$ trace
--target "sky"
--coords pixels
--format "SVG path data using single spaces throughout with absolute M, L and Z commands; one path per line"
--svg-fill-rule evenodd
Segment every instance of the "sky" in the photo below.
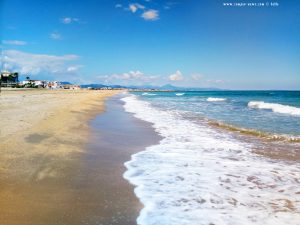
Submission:
M 22 80 L 27 76 L 34 79 L 68 81 L 78 84 L 100 83 L 105 84 L 138 85 L 158 85 L 171 84 L 177 86 L 202 87 L 212 87 L 232 89 L 275 89 L 300 90 L 300 1 L 290 0 L 271 1 L 203 0 L 83 0 L 53 0 L 49 1 L 33 0 L 0 0 L 1 52 L 1 61 L 2 69 L 19 72 Z M 232 6 L 225 5 L 232 2 Z

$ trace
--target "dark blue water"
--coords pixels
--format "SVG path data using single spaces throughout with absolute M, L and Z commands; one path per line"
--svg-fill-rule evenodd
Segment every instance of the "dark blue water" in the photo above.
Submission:
M 300 135 L 300 91 L 199 91 L 197 92 L 134 92 L 134 94 L 139 96 L 143 100 L 149 101 L 154 106 L 167 110 L 176 111 L 188 117 L 193 117 L 206 118 L 219 121 L 224 123 L 242 128 L 266 132 L 274 134 Z

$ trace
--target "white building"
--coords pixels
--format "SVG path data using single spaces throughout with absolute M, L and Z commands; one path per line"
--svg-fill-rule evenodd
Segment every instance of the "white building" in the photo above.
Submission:
M 36 86 L 44 87 L 46 85 L 46 81 L 40 80 L 27 80 L 20 82 L 24 85 L 26 85 L 30 84 Z
M 46 88 L 52 89 L 56 89 L 61 88 L 61 86 L 60 82 L 56 81 L 48 81 L 46 84 Z

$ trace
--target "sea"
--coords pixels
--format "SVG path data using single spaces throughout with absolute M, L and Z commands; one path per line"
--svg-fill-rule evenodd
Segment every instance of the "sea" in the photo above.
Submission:
M 300 225 L 300 163 L 299 159 L 280 157 L 300 151 L 300 91 L 200 91 L 198 92 L 130 92 L 122 97 L 125 110 L 140 119 L 149 122 L 161 137 L 159 144 L 150 146 L 133 155 L 130 161 L 125 163 L 127 170 L 123 176 L 135 186 L 135 193 L 144 206 L 136 222 L 141 225 L 242 225 L 254 224 L 275 225 Z M 255 153 L 253 149 L 262 149 L 267 154 L 263 155 Z M 268 151 L 277 153 L 276 157 L 268 157 Z M 275 151 L 278 145 L 281 151 Z

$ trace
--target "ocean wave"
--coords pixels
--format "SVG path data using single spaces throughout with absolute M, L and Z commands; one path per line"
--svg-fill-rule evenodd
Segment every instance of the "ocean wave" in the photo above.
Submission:
M 253 136 L 265 139 L 272 141 L 281 141 L 296 142 L 300 142 L 300 136 L 287 135 L 283 134 L 277 134 L 260 131 L 259 130 L 249 129 L 232 125 L 217 121 L 209 120 L 208 123 L 210 125 L 224 129 L 228 130 L 229 131 L 241 133 L 241 134 Z
M 178 96 L 182 96 L 186 93 L 177 93 L 174 95 Z
M 220 98 L 211 97 L 207 98 L 207 101 L 211 102 L 215 102 L 226 101 L 226 98 Z
M 158 145 L 153 145 L 138 153 L 133 155 L 130 161 L 125 163 L 127 170 L 123 177 L 136 186 L 135 193 L 144 206 L 137 220 L 138 225 L 196 225 L 219 224 L 223 225 L 234 224 L 263 224 L 267 225 L 282 224 L 297 224 L 300 219 L 300 202 L 298 197 L 299 185 L 297 176 L 300 172 L 299 165 L 286 163 L 278 161 L 274 162 L 252 154 L 250 145 L 234 139 L 226 133 L 219 132 L 204 123 L 195 123 L 185 119 L 173 111 L 163 110 L 153 107 L 149 102 L 143 101 L 135 96 L 129 96 L 122 99 L 125 103 L 124 107 L 127 112 L 133 113 L 135 117 L 152 123 L 154 128 L 163 138 Z
M 248 104 L 248 108 L 267 109 L 274 111 L 272 112 L 278 113 L 287 114 L 295 116 L 300 116 L 300 108 L 295 107 L 287 105 L 284 105 L 276 103 L 269 103 L 262 101 L 250 101 Z
M 157 94 L 152 93 L 148 93 L 146 92 L 141 95 L 151 96 L 155 96 Z

